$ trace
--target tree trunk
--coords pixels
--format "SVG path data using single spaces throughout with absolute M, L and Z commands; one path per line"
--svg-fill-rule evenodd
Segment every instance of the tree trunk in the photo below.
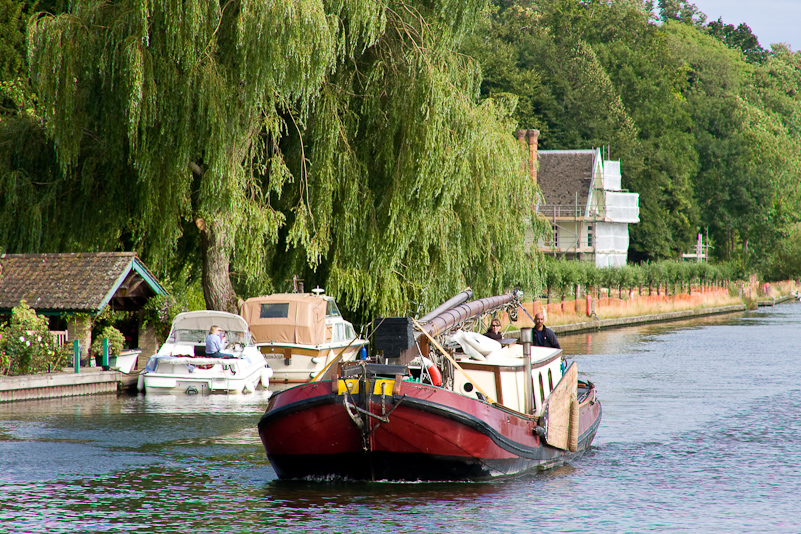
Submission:
M 727 261 L 731 260 L 732 252 L 733 254 L 734 240 L 734 230 L 730 229 L 728 233 L 726 256 Z
M 229 271 L 230 253 L 225 245 L 226 235 L 217 222 L 198 219 L 197 224 L 200 230 L 202 245 L 202 283 L 206 305 L 208 310 L 226 311 L 232 313 L 238 313 L 237 298 L 230 280 Z

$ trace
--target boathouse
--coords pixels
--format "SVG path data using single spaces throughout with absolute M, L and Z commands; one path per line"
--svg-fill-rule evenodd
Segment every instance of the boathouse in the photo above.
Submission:
M 51 328 L 61 344 L 80 339 L 83 365 L 89 362 L 88 350 L 92 343 L 91 319 L 109 307 L 115 311 L 139 312 L 136 324 L 136 345 L 142 349 L 138 364 L 140 369 L 158 347 L 153 327 L 142 325 L 142 309 L 150 297 L 157 295 L 166 295 L 167 292 L 134 252 L 94 253 L 0 254 L 0 315 L 10 314 L 11 310 L 24 301 L 39 314 L 49 317 Z

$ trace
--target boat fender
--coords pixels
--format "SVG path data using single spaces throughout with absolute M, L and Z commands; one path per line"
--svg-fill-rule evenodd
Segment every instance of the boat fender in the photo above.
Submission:
M 467 332 L 463 332 L 463 340 L 483 356 L 486 356 L 495 351 L 501 350 L 502 346 L 499 342 L 479 333 L 465 331 Z
M 425 366 L 430 377 L 433 386 L 441 386 L 442 382 L 442 378 L 441 374 L 439 370 L 433 362 L 429 359 L 425 357 L 421 356 L 423 365 Z
M 545 428 L 541 426 L 538 425 L 534 427 L 534 434 L 541 438 L 545 439 L 546 432 Z
M 269 365 L 265 365 L 262 371 L 261 376 L 261 384 L 264 389 L 269 388 L 269 380 L 273 375 L 273 371 Z
M 474 348 L 471 344 L 466 341 L 465 336 L 463 331 L 457 331 L 452 335 L 452 339 L 456 341 L 461 346 L 464 353 L 468 356 L 472 358 L 480 361 L 484 361 L 485 359 L 484 355 Z

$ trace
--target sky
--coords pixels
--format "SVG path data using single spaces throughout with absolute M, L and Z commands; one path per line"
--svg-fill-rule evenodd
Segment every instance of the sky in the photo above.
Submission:
M 725 24 L 731 24 L 736 27 L 744 21 L 751 29 L 752 33 L 756 35 L 762 48 L 769 49 L 772 43 L 782 42 L 790 45 L 793 51 L 801 50 L 801 0 L 691 0 L 699 10 L 707 15 L 707 22 L 721 18 Z

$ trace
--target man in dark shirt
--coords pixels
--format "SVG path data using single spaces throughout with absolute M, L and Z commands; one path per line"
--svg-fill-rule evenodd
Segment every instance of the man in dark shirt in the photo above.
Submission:
M 500 329 L 501 325 L 500 320 L 496 319 L 492 319 L 490 327 L 488 331 L 484 333 L 484 336 L 488 337 L 497 341 L 500 341 L 503 337 L 501 333 L 500 334 Z
M 550 329 L 544 326 L 544 315 L 542 312 L 538 312 L 535 316 L 535 327 L 533 331 L 533 345 L 538 346 L 557 348 L 561 348 L 554 332 Z

